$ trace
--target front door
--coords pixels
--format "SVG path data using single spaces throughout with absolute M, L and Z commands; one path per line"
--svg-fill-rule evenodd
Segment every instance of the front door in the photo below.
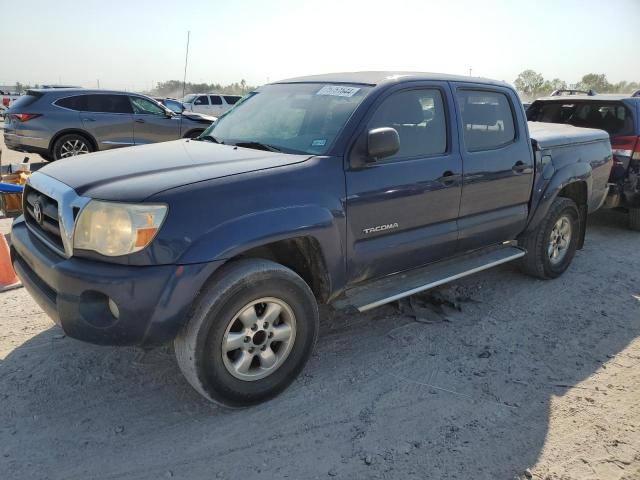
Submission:
M 143 97 L 131 96 L 130 98 L 134 113 L 134 139 L 136 145 L 174 140 L 180 138 L 180 115 L 168 116 L 165 110 L 155 103 Z
M 461 250 L 470 250 L 513 239 L 524 229 L 528 216 L 528 206 L 533 186 L 533 153 L 528 134 L 522 126 L 527 121 L 514 93 L 509 89 L 501 87 L 474 86 L 470 84 L 459 84 L 454 86 L 461 134 L 461 148 L 463 159 L 463 173 L 462 194 L 458 224 L 460 232 L 459 245 Z
M 195 112 L 210 115 L 212 114 L 211 107 L 208 95 L 201 95 L 194 99 L 192 106 L 192 111 Z
M 357 165 L 352 161 L 346 173 L 348 238 L 348 272 L 350 284 L 423 265 L 455 254 L 457 250 L 457 221 L 461 192 L 462 161 L 458 147 L 456 125 L 452 120 L 453 104 L 448 85 L 443 82 L 425 82 L 418 87 L 394 89 L 377 101 L 362 133 L 364 137 L 371 128 L 392 127 L 398 131 L 400 139 L 400 151 L 393 156 L 379 161 Z

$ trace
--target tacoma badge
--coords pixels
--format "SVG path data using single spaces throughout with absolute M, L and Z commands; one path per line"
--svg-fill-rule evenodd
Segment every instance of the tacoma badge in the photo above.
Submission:
M 390 224 L 381 225 L 374 227 L 368 228 L 364 228 L 363 231 L 364 234 L 368 234 L 375 233 L 387 230 L 395 229 L 399 227 L 399 223 L 392 223 Z

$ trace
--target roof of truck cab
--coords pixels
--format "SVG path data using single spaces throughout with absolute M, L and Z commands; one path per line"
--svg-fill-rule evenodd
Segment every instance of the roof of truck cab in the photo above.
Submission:
M 500 86 L 510 86 L 505 82 L 485 78 L 437 73 L 396 71 L 361 71 L 359 72 L 353 72 L 331 73 L 298 77 L 272 82 L 277 84 L 288 83 L 334 83 L 357 84 L 374 86 L 386 83 L 396 83 L 406 81 L 424 80 L 441 81 L 467 82 L 488 84 Z

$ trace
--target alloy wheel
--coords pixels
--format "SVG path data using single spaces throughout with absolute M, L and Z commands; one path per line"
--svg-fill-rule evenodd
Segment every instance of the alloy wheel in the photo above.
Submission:
M 296 333 L 296 320 L 293 311 L 289 305 L 280 299 L 269 297 L 265 297 L 254 301 L 244 306 L 232 319 L 226 329 L 222 342 L 222 352 L 223 362 L 228 372 L 239 380 L 250 381 L 262 379 L 274 373 L 284 362 L 288 356 L 294 344 Z

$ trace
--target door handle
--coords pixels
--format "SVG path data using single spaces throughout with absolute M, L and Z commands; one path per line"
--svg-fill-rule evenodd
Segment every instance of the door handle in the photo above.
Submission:
M 530 173 L 530 167 L 522 161 L 518 161 L 513 165 L 512 170 L 513 172 L 519 174 L 526 173 Z
M 446 170 L 438 180 L 442 185 L 448 186 L 452 185 L 456 183 L 460 177 L 460 175 L 453 172 L 449 170 Z
M 83 121 L 92 122 L 96 121 L 94 120 L 96 119 L 92 118 L 86 117 L 88 118 L 82 118 Z
M 135 122 L 138 123 L 145 123 L 145 120 L 143 119 L 136 119 Z

